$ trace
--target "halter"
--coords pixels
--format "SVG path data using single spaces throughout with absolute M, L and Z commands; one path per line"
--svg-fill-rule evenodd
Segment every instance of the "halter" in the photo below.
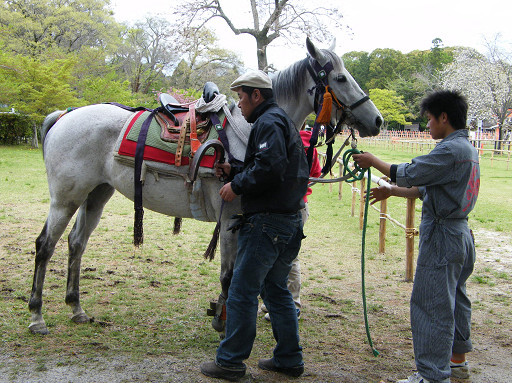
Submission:
M 341 114 L 334 128 L 328 123 L 326 133 L 327 131 L 326 142 L 328 146 L 325 167 L 321 170 L 324 177 L 330 170 L 332 166 L 332 145 L 334 141 L 335 134 L 339 132 L 343 123 L 347 116 L 347 111 L 352 111 L 364 103 L 369 100 L 369 96 L 366 95 L 351 105 L 347 105 L 340 101 L 331 88 L 328 83 L 328 79 L 330 72 L 335 68 L 330 60 L 323 66 L 316 60 L 310 57 L 307 68 L 316 85 L 307 90 L 311 96 L 314 90 L 314 111 L 318 119 L 324 100 L 324 93 L 329 93 L 332 99 L 333 104 L 336 108 L 336 116 L 341 109 Z M 313 150 L 318 141 L 319 124 L 316 121 L 310 141 L 310 146 L 307 152 L 307 157 L 310 168 L 312 164 Z M 352 129 L 351 136 L 355 139 Z
M 331 94 L 333 101 L 337 107 L 338 111 L 340 108 L 344 111 L 347 109 L 352 111 L 370 99 L 368 95 L 366 95 L 351 105 L 347 105 L 339 100 L 328 83 L 328 75 L 334 68 L 331 61 L 327 62 L 324 66 L 319 65 L 318 60 L 310 59 L 307 68 L 311 76 L 315 82 L 315 86 L 308 90 L 308 94 L 312 94 L 315 89 L 314 108 L 315 114 L 318 114 L 319 110 L 319 106 L 323 101 L 323 93 L 325 89 Z

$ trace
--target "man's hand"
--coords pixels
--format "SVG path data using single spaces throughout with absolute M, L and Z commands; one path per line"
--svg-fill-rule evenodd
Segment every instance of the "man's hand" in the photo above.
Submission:
M 376 158 L 374 155 L 368 152 L 364 152 L 364 153 L 357 154 L 353 154 L 352 157 L 357 164 L 362 168 L 365 169 L 372 167 Z
M 221 188 L 219 193 L 222 199 L 227 202 L 231 202 L 233 200 L 237 197 L 237 194 L 234 193 L 231 187 L 231 182 L 230 182 L 226 184 Z
M 370 200 L 370 204 L 372 205 L 376 203 L 377 202 L 384 200 L 388 198 L 392 195 L 391 192 L 391 188 L 387 186 L 379 186 L 381 187 L 371 189 L 370 192 L 369 196 L 365 196 L 365 198 L 369 198 Z
M 214 166 L 215 168 L 216 176 L 220 178 L 223 177 L 225 178 L 229 176 L 231 169 L 231 165 L 227 162 L 220 163 L 217 161 Z

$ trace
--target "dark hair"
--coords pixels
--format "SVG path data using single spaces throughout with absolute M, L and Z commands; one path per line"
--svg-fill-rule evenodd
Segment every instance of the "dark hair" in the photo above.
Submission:
M 243 85 L 242 88 L 241 86 L 243 92 L 247 93 L 248 95 L 252 95 L 253 91 L 256 89 L 258 89 L 263 98 L 266 100 L 273 98 L 273 90 L 269 88 L 257 88 Z
M 448 120 L 453 128 L 457 130 L 466 128 L 468 104 L 464 96 L 463 96 L 457 91 L 442 90 L 431 93 L 423 99 L 420 106 L 422 115 L 429 113 L 437 119 L 443 112 L 446 113 Z

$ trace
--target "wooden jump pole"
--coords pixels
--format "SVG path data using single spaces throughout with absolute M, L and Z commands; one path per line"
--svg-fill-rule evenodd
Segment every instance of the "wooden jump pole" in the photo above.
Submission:
M 416 229 L 414 227 L 415 212 L 415 208 L 416 198 L 407 198 L 406 225 L 406 281 L 412 282 L 414 273 L 414 238 L 416 233 Z

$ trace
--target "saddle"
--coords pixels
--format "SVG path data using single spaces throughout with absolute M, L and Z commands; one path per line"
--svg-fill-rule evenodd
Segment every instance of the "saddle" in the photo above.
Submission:
M 155 118 L 161 127 L 161 139 L 166 142 L 177 143 L 175 162 L 176 166 L 181 166 L 181 159 L 185 145 L 190 145 L 191 149 L 190 153 L 192 158 L 199 148 L 200 145 L 208 139 L 212 123 L 208 116 L 195 111 L 195 103 L 185 104 L 181 104 L 172 96 L 165 93 L 159 94 L 159 100 L 162 107 L 162 112 L 156 113 Z M 217 85 L 212 82 L 206 82 L 203 92 L 203 97 L 206 103 L 212 101 L 219 92 Z

